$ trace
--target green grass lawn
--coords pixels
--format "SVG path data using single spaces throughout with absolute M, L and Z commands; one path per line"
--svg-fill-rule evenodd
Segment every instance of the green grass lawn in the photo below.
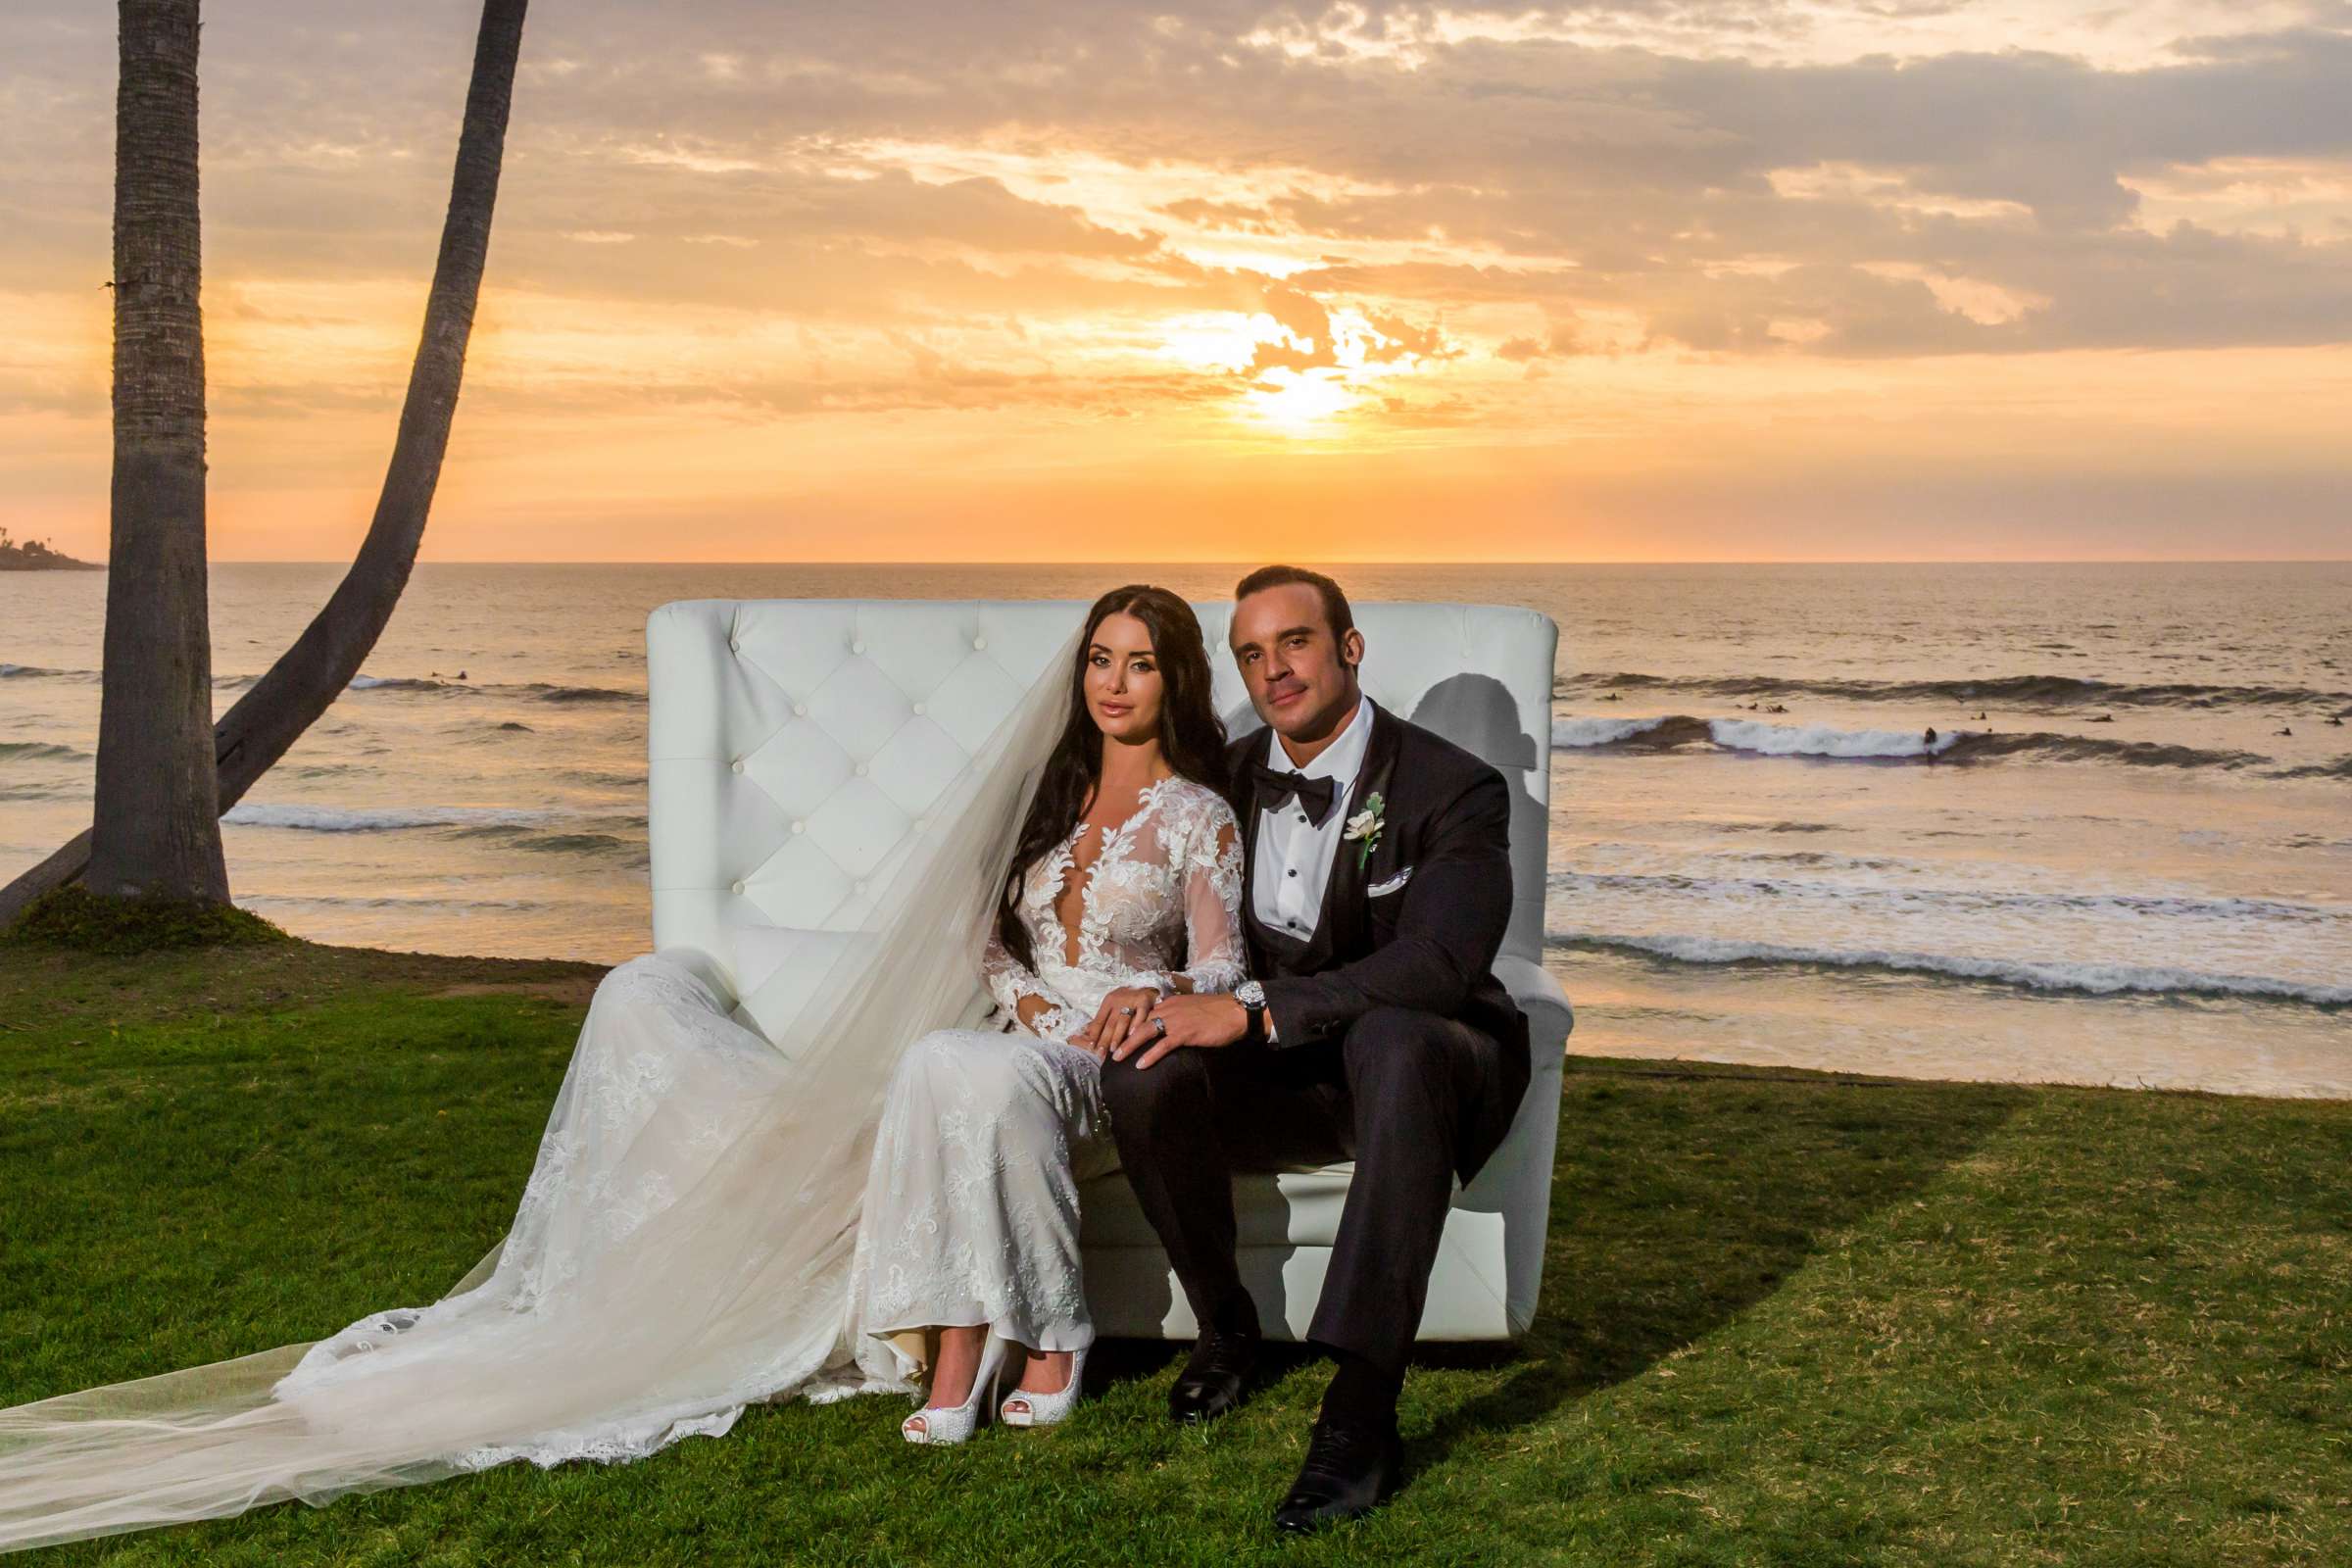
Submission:
M 1204 1432 L 1178 1432 L 1161 1415 L 1180 1347 L 1107 1346 L 1094 1396 L 1069 1426 L 920 1451 L 897 1441 L 903 1399 L 758 1408 L 723 1440 L 692 1440 L 632 1467 L 524 1468 L 55 1549 L 40 1561 L 274 1563 L 1023 1563 L 2163 1564 L 2351 1563 L 2352 1105 L 2145 1093 L 1887 1083 L 1809 1074 L 1570 1060 L 1542 1316 L 1522 1345 L 1427 1352 L 1405 1389 L 1409 1487 L 1372 1520 L 1305 1543 L 1275 1538 L 1265 1519 L 1299 1459 L 1323 1371 L 1295 1356 L 1244 1411 Z M 295 945 L 124 959 L 0 946 L 0 1405 L 319 1337 L 371 1308 L 432 1299 L 504 1232 L 597 970 L 587 965 L 428 957 Z

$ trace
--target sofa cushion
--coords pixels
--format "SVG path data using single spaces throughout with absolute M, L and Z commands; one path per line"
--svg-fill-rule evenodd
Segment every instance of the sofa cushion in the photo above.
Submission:
M 1234 1180 L 1238 1247 L 1307 1246 L 1332 1246 L 1353 1169 L 1352 1161 L 1281 1173 L 1246 1173 Z M 1123 1173 L 1115 1171 L 1083 1184 L 1081 1191 L 1081 1240 L 1083 1247 L 1158 1247 L 1158 1243 Z

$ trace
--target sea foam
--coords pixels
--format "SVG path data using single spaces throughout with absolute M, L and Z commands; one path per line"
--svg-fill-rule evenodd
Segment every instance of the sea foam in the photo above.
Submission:
M 1785 726 L 1753 720 L 1720 718 L 1706 721 L 1711 736 L 1717 746 L 1768 756 L 1799 756 L 1849 759 L 1893 759 L 1941 755 L 1960 739 L 1957 732 L 1941 734 L 1932 744 L 1925 739 L 1925 731 L 1844 730 L 1826 725 Z
M 1564 750 L 1630 746 L 1661 751 L 1688 744 L 1708 743 L 1723 749 L 1772 756 L 1796 756 L 1840 759 L 1897 759 L 1940 755 L 1960 740 L 1959 732 L 1940 736 L 1931 745 L 1921 731 L 1846 730 L 1825 725 L 1790 726 L 1746 719 L 1697 717 L 1682 714 L 1631 717 L 1577 716 L 1554 719 L 1551 745 Z

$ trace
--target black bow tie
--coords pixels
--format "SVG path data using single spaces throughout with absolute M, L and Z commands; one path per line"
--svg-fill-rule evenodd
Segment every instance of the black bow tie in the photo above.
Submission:
M 1287 799 L 1295 798 L 1318 828 L 1334 808 L 1337 794 L 1335 781 L 1329 777 L 1310 778 L 1299 772 L 1280 769 L 1264 763 L 1253 764 L 1256 802 L 1262 809 L 1278 810 Z

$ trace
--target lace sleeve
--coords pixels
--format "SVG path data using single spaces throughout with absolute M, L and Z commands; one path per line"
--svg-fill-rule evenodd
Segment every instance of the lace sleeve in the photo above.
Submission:
M 1220 800 L 1199 820 L 1188 854 L 1184 886 L 1188 967 L 1180 972 L 1196 994 L 1230 992 L 1246 975 L 1240 906 L 1244 882 L 1241 838 L 1233 810 Z
M 1009 952 L 992 928 L 983 956 L 983 976 L 994 999 L 1016 1025 L 1041 1038 L 1065 1039 L 1089 1020 L 1071 1017 L 1054 993 L 1045 986 L 1041 979 Z M 1033 1025 L 1021 1020 L 1020 1001 L 1031 996 L 1048 1004 Z

